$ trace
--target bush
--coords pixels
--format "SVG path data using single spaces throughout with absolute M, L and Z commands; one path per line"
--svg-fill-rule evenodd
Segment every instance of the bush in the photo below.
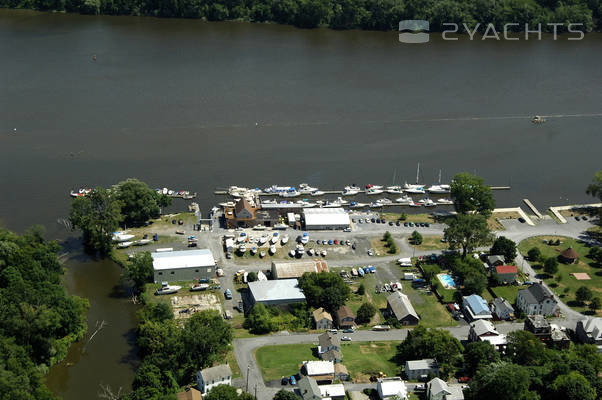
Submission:
M 385 242 L 389 242 L 392 238 L 392 237 L 389 231 L 386 231 L 383 237 L 383 239 Z
M 247 281 L 249 282 L 253 282 L 257 281 L 258 277 L 256 272 L 254 271 L 252 271 L 248 273 L 247 277 Z
M 530 261 L 539 261 L 542 255 L 540 249 L 537 247 L 532 247 L 528 252 L 527 254 Z
M 558 263 L 556 259 L 557 258 L 552 257 L 545 259 L 544 266 L 544 270 L 547 274 L 552 275 L 556 274 L 558 271 Z
M 419 232 L 415 231 L 414 231 L 411 236 L 411 240 L 414 245 L 418 245 L 422 244 L 423 240 L 423 238 L 421 234 Z
M 592 292 L 589 288 L 585 286 L 582 286 L 577 289 L 576 294 L 576 300 L 582 304 L 587 301 L 591 300 L 593 296 Z
M 362 283 L 361 283 L 358 288 L 357 292 L 355 292 L 359 295 L 363 296 L 365 293 L 365 285 Z
M 370 303 L 363 303 L 360 307 L 357 312 L 356 323 L 361 324 L 369 323 L 371 319 L 376 313 L 376 308 Z
M 398 218 L 402 221 L 405 221 L 407 218 L 407 214 L 405 213 L 401 213 L 400 217 Z

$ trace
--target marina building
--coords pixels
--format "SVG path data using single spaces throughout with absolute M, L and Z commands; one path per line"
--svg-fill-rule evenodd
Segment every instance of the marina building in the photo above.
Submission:
M 273 209 L 264 209 L 245 198 L 241 198 L 232 206 L 224 207 L 224 215 L 226 227 L 233 229 L 240 227 L 250 228 L 259 225 L 270 227 L 272 227 L 279 222 L 279 214 L 277 210 Z
M 307 300 L 298 285 L 298 279 L 283 279 L 281 280 L 273 280 L 249 282 L 250 297 L 251 305 L 257 303 L 261 303 L 265 305 L 280 305 L 304 302 Z
M 347 212 L 342 208 L 307 208 L 303 210 L 303 220 L 306 230 L 342 230 L 350 227 L 350 218 Z
M 196 250 L 185 250 L 179 251 L 157 252 L 151 253 L 153 261 L 154 279 L 154 283 L 181 281 L 187 281 L 197 279 L 208 279 L 215 275 L 215 260 L 210 250 L 206 249 L 200 249 Z
M 285 279 L 298 278 L 307 272 L 328 272 L 327 262 L 323 260 L 317 259 L 315 260 L 286 262 L 279 262 L 273 261 L 271 269 L 272 279 Z

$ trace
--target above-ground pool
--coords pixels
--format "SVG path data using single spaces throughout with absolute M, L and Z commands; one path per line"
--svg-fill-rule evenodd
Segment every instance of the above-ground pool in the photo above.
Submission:
M 450 275 L 448 274 L 437 274 L 438 278 L 442 284 L 444 288 L 449 289 L 455 289 L 456 285 L 454 281 Z

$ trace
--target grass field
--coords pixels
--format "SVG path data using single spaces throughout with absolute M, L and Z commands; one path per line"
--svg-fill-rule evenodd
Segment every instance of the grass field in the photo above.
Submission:
M 224 358 L 225 360 L 229 365 L 232 371 L 232 377 L 233 379 L 242 377 L 241 373 L 240 368 L 235 357 L 233 350 L 229 350 L 225 357 Z
M 447 243 L 441 241 L 443 235 L 423 235 L 423 242 L 419 245 L 413 245 L 410 240 L 408 240 L 411 246 L 419 250 L 427 251 L 430 250 L 443 250 L 449 247 Z
M 383 372 L 389 376 L 394 376 L 398 374 L 399 368 L 392 360 L 396 352 L 397 341 L 390 341 L 386 342 L 378 342 L 346 343 L 342 344 L 341 349 L 344 364 L 353 378 L 361 382 L 368 381 L 371 373 Z M 288 376 L 298 373 L 302 361 L 317 359 L 314 354 L 316 348 L 314 344 L 294 344 L 290 345 L 264 346 L 256 350 L 255 355 L 265 381 L 279 380 L 282 376 Z
M 371 248 L 375 250 L 375 255 L 380 256 L 385 256 L 395 254 L 399 254 L 399 247 L 397 247 L 397 251 L 394 253 L 390 253 L 386 242 L 380 237 L 378 238 L 374 238 L 370 239 L 370 244 Z
M 255 351 L 255 356 L 265 381 L 270 381 L 279 379 L 283 376 L 288 376 L 297 374 L 303 361 L 312 360 L 317 360 L 312 351 L 316 346 L 312 344 L 293 344 L 291 345 L 285 345 L 267 346 L 259 348 Z
M 575 293 L 578 288 L 582 286 L 586 286 L 594 292 L 594 296 L 602 296 L 602 270 L 601 266 L 597 266 L 593 261 L 586 256 L 589 251 L 589 247 L 583 242 L 571 238 L 560 236 L 538 236 L 521 241 L 518 247 L 520 252 L 525 256 L 530 248 L 535 247 L 539 248 L 544 257 L 557 257 L 559 253 L 569 247 L 572 247 L 580 256 L 577 263 L 568 265 L 560 263 L 558 272 L 552 277 L 544 273 L 542 267 L 536 263 L 532 263 L 533 267 L 540 276 L 564 302 L 572 308 L 581 312 L 588 309 L 575 301 Z M 591 279 L 578 281 L 570 273 L 584 272 L 588 274 Z M 562 243 L 558 246 L 550 246 L 544 243 L 543 240 L 557 240 L 558 238 Z M 598 310 L 597 316 L 602 315 Z
M 427 213 L 413 214 L 406 214 L 406 219 L 402 220 L 400 219 L 402 215 L 401 213 L 381 213 L 380 215 L 385 217 L 386 221 L 395 221 L 399 220 L 403 222 L 424 222 L 435 223 L 434 219 L 432 215 Z
M 526 288 L 528 286 L 506 285 L 508 286 L 503 286 L 491 287 L 491 289 L 494 293 L 496 297 L 502 297 L 507 300 L 510 304 L 514 304 L 516 300 L 517 296 L 519 290 Z
M 403 290 L 401 291 L 408 296 L 415 310 L 421 318 L 420 323 L 424 327 L 431 328 L 453 326 L 457 326 L 458 322 L 454 320 L 449 312 L 445 308 L 443 304 L 439 303 L 434 293 L 428 294 L 424 292 L 413 289 L 408 281 L 404 285 L 402 281 Z

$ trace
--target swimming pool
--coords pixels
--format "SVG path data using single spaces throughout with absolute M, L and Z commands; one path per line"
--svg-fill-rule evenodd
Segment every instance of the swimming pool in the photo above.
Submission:
M 438 278 L 441 282 L 445 289 L 455 289 L 456 285 L 454 281 L 450 275 L 448 274 L 438 274 Z

